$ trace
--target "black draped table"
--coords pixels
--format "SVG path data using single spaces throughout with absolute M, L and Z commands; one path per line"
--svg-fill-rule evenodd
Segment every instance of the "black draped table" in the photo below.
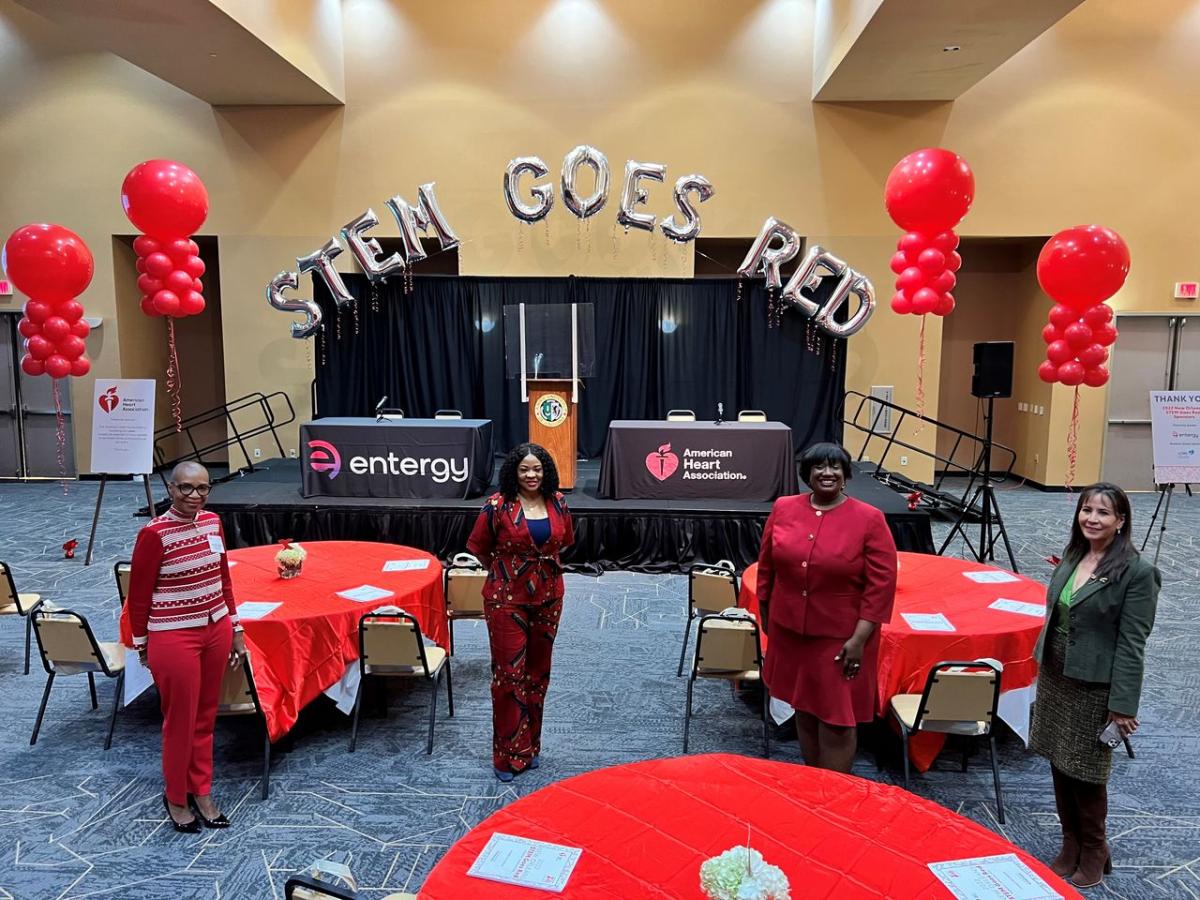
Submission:
M 494 460 L 492 452 L 492 421 L 487 419 L 407 419 L 378 421 L 372 418 L 324 418 L 300 426 L 303 497 L 398 498 L 402 499 L 463 498 L 483 495 L 491 481 Z
M 751 501 L 771 501 L 779 496 L 796 493 L 797 483 L 791 428 L 781 422 L 688 422 L 616 420 L 610 424 L 601 462 L 599 494 L 614 499 L 656 499 L 667 500 L 712 499 Z

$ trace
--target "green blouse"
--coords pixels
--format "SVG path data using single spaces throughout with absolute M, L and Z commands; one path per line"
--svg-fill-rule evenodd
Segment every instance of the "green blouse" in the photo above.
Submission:
M 1058 599 L 1055 627 L 1058 632 L 1064 634 L 1069 634 L 1069 608 L 1073 599 L 1073 587 L 1077 570 L 1073 568 L 1065 583 Z

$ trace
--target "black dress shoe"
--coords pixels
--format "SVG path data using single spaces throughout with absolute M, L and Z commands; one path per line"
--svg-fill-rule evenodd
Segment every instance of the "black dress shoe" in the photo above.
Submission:
M 171 813 L 170 806 L 165 793 L 162 798 L 164 807 L 168 814 L 168 818 L 176 832 L 192 834 L 200 833 L 201 829 L 201 825 L 199 820 L 194 818 L 192 821 L 185 823 L 180 823 L 175 820 Z
M 222 813 L 213 819 L 206 818 L 200 810 L 194 796 L 189 793 L 187 802 L 199 821 L 203 823 L 204 827 L 212 829 L 221 829 L 230 827 L 232 822 Z

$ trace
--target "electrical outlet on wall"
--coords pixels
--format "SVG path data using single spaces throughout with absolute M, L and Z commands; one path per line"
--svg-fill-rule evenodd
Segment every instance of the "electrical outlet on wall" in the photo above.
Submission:
M 294 448 L 290 448 L 288 451 L 288 456 L 291 458 L 297 458 L 297 450 Z
M 1033 457 L 1033 462 L 1036 467 L 1039 463 L 1039 454 L 1035 453 Z
M 253 449 L 253 458 L 261 458 L 262 454 L 261 449 L 257 447 Z
M 900 466 L 908 466 L 908 458 L 905 454 L 900 457 Z

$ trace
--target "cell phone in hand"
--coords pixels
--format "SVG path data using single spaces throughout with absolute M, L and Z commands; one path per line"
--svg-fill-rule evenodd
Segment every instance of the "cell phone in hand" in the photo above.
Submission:
M 1107 746 L 1111 749 L 1114 749 L 1122 743 L 1123 737 L 1121 730 L 1115 721 L 1111 721 L 1100 733 L 1098 737 L 1099 742 Z

